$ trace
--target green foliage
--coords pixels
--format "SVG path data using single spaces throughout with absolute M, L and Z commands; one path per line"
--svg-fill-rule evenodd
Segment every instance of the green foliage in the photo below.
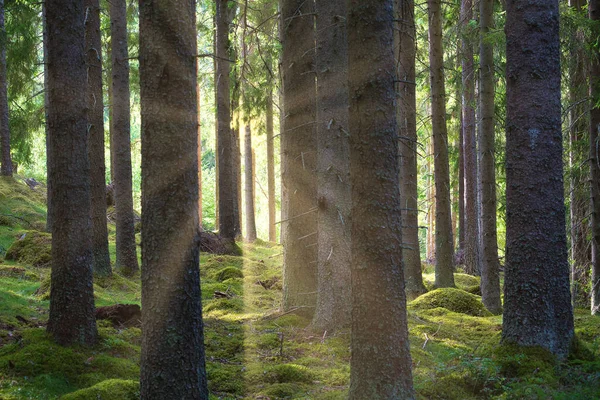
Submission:
M 413 308 L 423 310 L 429 310 L 442 307 L 455 312 L 462 313 L 474 316 L 490 316 L 491 314 L 484 307 L 479 296 L 471 294 L 459 289 L 449 288 L 440 288 L 427 293 L 420 296 L 408 304 Z

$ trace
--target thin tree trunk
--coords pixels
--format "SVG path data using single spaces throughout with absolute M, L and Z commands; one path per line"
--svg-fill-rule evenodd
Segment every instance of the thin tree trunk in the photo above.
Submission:
M 105 164 L 104 127 L 104 107 L 102 81 L 102 49 L 100 29 L 100 0 L 85 0 L 86 14 L 86 54 L 87 76 L 87 99 L 89 142 L 88 151 L 90 165 L 91 195 L 91 213 L 93 233 L 93 267 L 95 275 L 104 276 L 112 274 L 108 243 L 106 188 Z
M 496 219 L 496 195 L 495 156 L 494 101 L 494 77 L 493 44 L 486 40 L 486 36 L 493 25 L 493 0 L 480 0 L 480 102 L 480 114 L 481 128 L 479 138 L 480 149 L 481 213 L 482 226 L 481 289 L 483 303 L 490 312 L 497 314 L 502 312 L 502 306 L 500 292 L 500 285 L 497 234 Z
M 600 315 L 600 149 L 600 107 L 597 106 L 600 95 L 600 53 L 596 48 L 592 56 L 590 76 L 590 96 L 593 107 L 591 110 L 590 147 L 590 172 L 591 194 L 592 265 L 591 292 L 591 311 L 592 315 Z M 596 21 L 600 20 L 600 0 L 589 0 L 589 12 L 591 21 Z M 598 34 L 600 30 L 595 24 L 594 34 Z
M 49 175 L 53 193 L 52 262 L 50 309 L 47 330 L 60 345 L 80 344 L 93 345 L 97 340 L 93 287 L 92 252 L 90 181 L 90 170 L 87 145 L 86 84 L 84 8 L 84 0 L 46 0 L 46 7 L 48 63 L 48 149 L 50 154 Z
M 245 128 L 245 207 L 246 221 L 245 225 L 246 231 L 246 240 L 249 242 L 254 242 L 257 238 L 255 218 L 254 185 L 254 181 L 253 170 L 254 164 L 251 134 L 251 128 L 248 123 Z
M 459 114 L 459 142 L 458 147 L 459 151 L 458 172 L 459 185 L 458 214 L 458 251 L 464 255 L 465 243 L 466 220 L 465 219 L 465 174 L 464 151 L 463 120 L 462 111 Z M 460 89 L 457 89 L 457 98 L 460 103 L 460 109 L 462 110 L 462 97 L 460 94 Z
M 46 159 L 47 207 L 46 232 L 52 233 L 52 223 L 53 219 L 52 214 L 53 206 L 52 197 L 51 181 L 49 177 L 52 162 L 49 144 L 49 126 L 48 122 L 49 100 L 49 94 L 48 77 L 49 73 L 48 68 L 48 33 L 47 20 L 46 3 L 45 0 L 42 4 L 43 42 L 44 70 L 44 110 L 45 122 L 44 126 L 45 132 Z
M 9 112 L 7 78 L 6 51 L 6 46 L 5 13 L 4 0 L 0 0 L 0 136 L 1 158 L 1 164 L 0 175 L 13 177 L 13 166 L 11 158 L 10 136 L 9 119 Z
M 219 190 L 220 171 L 219 164 L 220 166 L 219 156 L 220 152 L 219 147 L 219 126 L 217 112 L 215 115 L 215 176 L 216 176 L 215 183 L 215 228 L 220 229 L 220 218 L 219 211 L 221 202 L 219 197 L 220 189 Z M 214 94 L 214 100 L 215 110 L 218 110 L 219 98 L 219 82 L 220 78 L 217 59 L 218 52 L 217 51 L 217 23 L 216 6 L 215 9 L 215 14 L 213 17 L 213 51 L 215 55 L 213 58 L 213 72 Z
M 114 171 L 116 221 L 116 266 L 126 274 L 131 275 L 139 270 L 136 249 L 133 206 L 130 123 L 129 59 L 127 41 L 127 13 L 125 0 L 112 0 L 110 4 L 111 30 L 111 39 L 112 89 L 113 93 L 112 106 L 112 142 L 114 159 L 112 163 Z
M 267 96 L 266 113 L 266 124 L 267 146 L 267 168 L 268 190 L 269 231 L 269 241 L 273 242 L 277 242 L 276 221 L 276 210 L 275 187 L 275 172 L 274 145 L 273 110 L 273 94 L 272 87 L 269 87 Z
M 409 346 L 402 260 L 401 214 L 398 153 L 399 140 L 395 106 L 396 95 L 395 86 L 396 75 L 393 48 L 394 26 L 394 0 L 376 0 L 368 2 L 352 0 L 347 3 L 349 93 L 350 165 L 352 209 L 352 314 L 350 400 L 381 399 L 414 399 Z
M 444 77 L 443 70 L 442 27 L 441 4 L 440 0 L 428 0 L 429 13 L 430 63 L 430 70 L 432 105 L 432 124 L 433 138 L 436 210 L 435 215 L 435 238 L 436 256 L 435 283 L 436 287 L 454 287 L 453 262 L 453 243 L 451 225 L 450 190 L 448 149 L 448 137 L 445 117 L 446 113 Z
M 418 188 L 417 165 L 416 99 L 415 57 L 416 53 L 414 9 L 414 0 L 396 0 L 396 5 L 398 16 L 398 23 L 395 38 L 397 42 L 398 88 L 399 98 L 397 112 L 400 140 L 399 148 L 400 158 L 400 188 L 402 212 L 402 235 L 404 246 L 403 255 L 405 286 L 406 294 L 409 299 L 415 298 L 426 291 L 422 277 L 418 230 Z
M 198 145 L 197 149 L 198 165 L 198 184 L 199 188 L 198 195 L 198 215 L 199 229 L 203 231 L 203 207 L 202 200 L 203 202 L 202 179 L 202 140 L 201 133 L 202 129 L 201 116 L 201 87 L 200 80 L 197 78 L 196 88 L 197 92 L 197 127 Z M 197 58 L 196 60 L 196 67 L 197 77 L 199 74 L 199 63 Z

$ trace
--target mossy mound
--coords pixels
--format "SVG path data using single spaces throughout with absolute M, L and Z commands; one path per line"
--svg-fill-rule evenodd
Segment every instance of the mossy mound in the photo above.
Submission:
M 466 288 L 470 288 L 474 286 L 480 286 L 480 278 L 472 275 L 461 273 L 455 273 L 454 275 L 455 285 L 460 289 L 466 290 Z
M 31 265 L 35 267 L 49 267 L 51 260 L 51 235 L 47 233 L 35 231 L 27 231 L 20 238 L 11 245 L 6 254 L 5 258 L 6 260 L 15 261 L 24 264 Z
M 61 397 L 61 400 L 96 400 L 100 399 L 105 400 L 136 400 L 140 398 L 140 387 L 138 381 L 130 380 L 110 379 L 99 383 L 91 387 L 74 392 Z
M 533 375 L 543 378 L 548 384 L 556 380 L 555 371 L 557 364 L 557 359 L 551 352 L 541 347 L 536 346 L 530 347 L 520 346 L 513 344 L 503 344 L 494 349 L 493 356 L 494 360 L 500 367 L 500 372 L 505 376 L 509 378 L 523 378 Z
M 39 278 L 37 274 L 31 272 L 26 269 L 21 267 L 5 266 L 0 266 L 0 277 L 4 277 L 20 279 L 31 281 L 37 281 Z
M 309 383 L 313 381 L 315 377 L 313 373 L 305 366 L 294 364 L 282 364 L 270 367 L 265 373 L 263 381 L 270 383 L 288 383 L 292 382 L 301 383 Z
M 427 293 L 421 296 L 409 303 L 412 308 L 419 310 L 427 310 L 442 307 L 454 312 L 466 314 L 473 316 L 491 316 L 492 314 L 486 310 L 479 296 L 468 293 L 463 290 L 452 288 L 440 288 Z
M 243 278 L 243 272 L 239 268 L 233 267 L 227 267 L 218 271 L 215 275 L 215 280 L 222 282 L 232 278 Z
M 218 310 L 223 310 L 231 312 L 243 312 L 244 308 L 243 300 L 239 298 L 232 298 L 228 299 L 224 298 L 222 299 L 215 299 L 207 303 L 205 307 L 204 306 L 204 311 L 207 312 Z
M 306 396 L 306 392 L 303 390 L 303 386 L 295 383 L 278 383 L 269 386 L 261 393 L 267 397 L 265 398 L 280 399 L 305 398 L 309 397 L 297 397 L 303 394 Z

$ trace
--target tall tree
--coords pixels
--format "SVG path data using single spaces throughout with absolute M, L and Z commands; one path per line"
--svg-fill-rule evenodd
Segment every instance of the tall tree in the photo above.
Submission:
M 283 307 L 287 310 L 300 306 L 307 314 L 312 314 L 316 301 L 317 275 L 317 248 L 316 244 L 317 218 L 317 200 L 315 170 L 316 166 L 316 140 L 315 119 L 316 115 L 314 61 L 315 46 L 314 39 L 314 3 L 301 0 L 282 0 L 281 9 L 283 43 L 282 58 L 284 117 L 281 144 L 286 164 L 282 171 L 282 184 L 287 192 L 287 218 L 284 238 Z
M 350 166 L 352 206 L 352 305 L 351 376 L 349 398 L 353 400 L 374 399 L 412 399 L 416 396 L 413 391 L 402 264 L 401 215 L 398 154 L 398 131 L 395 106 L 395 60 L 393 48 L 394 24 L 394 0 L 378 0 L 370 1 L 350 0 L 347 4 L 349 93 L 350 103 L 349 121 L 350 133 Z M 380 320 L 385 315 L 385 324 Z
M 199 275 L 198 214 L 197 100 L 195 2 L 188 0 L 140 0 L 140 68 L 142 135 L 142 237 L 143 244 L 142 295 L 142 308 L 141 399 L 208 399 Z
M 317 245 L 318 291 L 313 326 L 322 331 L 331 331 L 349 326 L 351 321 L 351 284 L 350 267 L 351 261 L 350 184 L 348 108 L 348 57 L 346 22 L 342 16 L 346 13 L 346 0 L 333 0 L 325 2 L 316 2 L 316 45 L 315 68 L 317 72 L 317 185 L 318 204 Z
M 409 298 L 415 298 L 426 291 L 422 278 L 418 230 L 417 146 L 416 115 L 416 82 L 415 67 L 416 45 L 416 34 L 414 14 L 414 0 L 396 0 L 396 5 L 398 16 L 398 24 L 395 35 L 397 54 L 398 93 L 400 97 L 398 102 L 397 117 L 399 126 L 400 144 L 400 187 L 402 211 L 402 237 L 405 245 L 403 252 L 404 275 L 406 288 L 406 293 Z
M 590 119 L 591 117 L 590 140 L 590 177 L 591 193 L 592 267 L 591 313 L 594 315 L 600 314 L 600 164 L 599 162 L 600 158 L 598 142 L 600 141 L 600 107 L 598 106 L 600 97 L 600 49 L 596 46 L 593 51 L 590 75 L 590 96 L 592 105 Z M 596 38 L 600 33 L 600 29 L 597 21 L 600 21 L 600 0 L 589 0 L 589 15 L 591 20 L 596 22 L 593 27 Z
M 507 186 L 506 201 L 507 215 L 505 287 L 505 303 L 502 338 L 504 342 L 527 346 L 540 346 L 563 358 L 567 356 L 573 335 L 573 313 L 570 300 L 569 277 L 566 243 L 562 152 L 560 82 L 559 13 L 557 0 L 533 0 L 525 3 L 517 0 L 508 0 L 506 18 L 507 48 L 507 89 L 506 174 Z
M 253 173 L 254 161 L 253 156 L 251 128 L 248 122 L 245 127 L 245 196 L 246 240 L 253 243 L 257 238 L 255 216 L 254 193 L 254 186 L 255 186 Z
M 273 242 L 277 242 L 276 219 L 275 181 L 275 165 L 274 144 L 273 109 L 273 78 L 271 77 L 267 94 L 266 111 L 266 130 L 267 152 L 267 172 L 269 223 L 269 241 Z M 269 65 L 269 71 L 273 71 L 271 65 Z
M 90 208 L 90 168 L 88 159 L 86 105 L 86 84 L 84 8 L 84 0 L 46 0 L 46 16 L 48 35 L 48 121 L 49 179 L 53 191 L 52 258 L 50 309 L 47 330 L 59 344 L 94 344 L 97 339 L 92 278 L 92 242 Z
M 91 194 L 91 211 L 93 234 L 93 266 L 95 274 L 104 276 L 112 274 L 108 244 L 108 234 L 106 213 L 107 209 L 106 196 L 105 167 L 104 124 L 104 107 L 102 85 L 102 50 L 100 28 L 100 0 L 85 0 L 86 14 L 86 49 L 87 79 L 87 101 L 89 140 L 88 151 L 90 166 Z
M 434 155 L 435 203 L 435 256 L 436 260 L 435 277 L 435 287 L 454 287 L 453 262 L 453 244 L 451 222 L 450 187 L 448 148 L 448 138 L 446 122 L 445 87 L 444 82 L 442 36 L 441 0 L 428 0 L 429 34 L 429 47 L 432 114 L 433 147 Z
M 13 176 L 13 167 L 11 157 L 10 137 L 9 118 L 9 112 L 7 78 L 6 50 L 7 42 L 5 24 L 5 13 L 4 0 L 0 0 L 0 136 L 1 158 L 1 165 L 0 174 L 3 176 Z
M 129 62 L 127 32 L 127 9 L 126 0 L 111 0 L 110 5 L 111 33 L 112 95 L 111 142 L 113 161 L 115 193 L 116 223 L 116 264 L 125 274 L 132 274 L 139 270 L 136 252 L 132 187 L 131 143 L 130 134 L 130 100 L 129 77 Z
M 481 234 L 482 238 L 481 259 L 481 284 L 482 300 L 485 306 L 493 313 L 500 313 L 502 309 L 500 294 L 500 285 L 497 234 L 496 219 L 496 188 L 495 165 L 494 92 L 494 74 L 493 45 L 486 37 L 493 24 L 493 8 L 494 0 L 480 0 L 480 31 L 479 44 L 480 58 L 480 81 L 479 85 L 480 115 L 480 128 L 479 139 L 480 151 L 481 215 L 482 224 Z
M 198 165 L 198 184 L 199 188 L 198 197 L 198 215 L 199 229 L 203 231 L 203 224 L 202 226 L 203 216 L 203 207 L 202 202 L 203 202 L 202 179 L 202 146 L 201 133 L 202 129 L 201 120 L 201 96 L 202 98 L 200 80 L 197 78 L 197 127 L 198 145 L 197 149 Z M 196 61 L 196 65 L 197 77 L 199 74 L 199 61 L 197 57 Z
M 49 174 L 52 162 L 49 141 L 49 126 L 48 122 L 49 100 L 49 86 L 48 81 L 49 77 L 48 64 L 48 30 L 46 6 L 46 2 L 43 2 L 42 7 L 43 42 L 44 70 L 44 116 L 46 123 L 44 124 L 46 152 L 47 194 L 47 208 L 46 231 L 52 233 L 53 210 L 52 191 L 51 186 L 52 182 L 49 178 Z

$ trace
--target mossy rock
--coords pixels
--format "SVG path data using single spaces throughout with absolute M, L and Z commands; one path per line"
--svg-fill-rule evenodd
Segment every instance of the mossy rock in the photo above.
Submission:
M 455 283 L 457 287 L 457 288 L 465 290 L 468 288 L 475 286 L 479 286 L 480 284 L 480 278 L 472 275 L 461 273 L 455 273 L 454 276 Z
M 462 313 L 474 316 L 491 316 L 492 314 L 486 310 L 479 296 L 468 293 L 463 290 L 452 288 L 440 288 L 427 293 L 421 296 L 409 303 L 410 306 L 418 310 L 427 310 L 442 307 L 457 313 Z
M 138 381 L 130 380 L 110 379 L 101 382 L 91 387 L 87 388 L 65 395 L 59 399 L 63 400 L 136 400 L 140 398 L 140 387 Z
M 235 267 L 229 266 L 231 267 L 226 267 L 218 271 L 215 275 L 215 280 L 222 282 L 232 278 L 243 278 L 243 273 L 241 269 Z
M 311 383 L 315 377 L 313 373 L 305 366 L 294 364 L 280 364 L 269 368 L 266 372 L 263 380 L 268 383 L 288 383 L 292 382 L 303 383 Z
M 24 264 L 31 265 L 35 267 L 49 267 L 51 260 L 51 235 L 45 232 L 29 231 L 23 234 L 20 239 L 14 242 L 7 251 L 5 258 L 6 260 L 15 261 Z

